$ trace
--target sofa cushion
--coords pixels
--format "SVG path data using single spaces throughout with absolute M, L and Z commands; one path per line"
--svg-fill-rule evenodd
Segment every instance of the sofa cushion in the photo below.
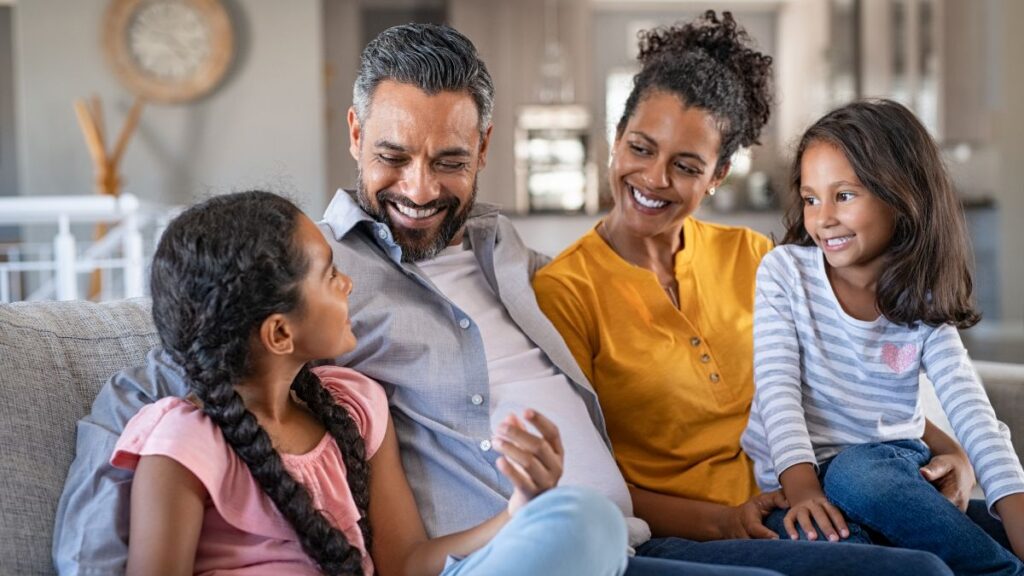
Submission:
M 0 305 L 0 462 L 4 462 L 0 480 L 0 574 L 52 573 L 51 544 L 55 512 L 67 472 L 74 455 L 76 422 L 88 413 L 99 388 L 120 368 L 142 364 L 146 353 L 159 342 L 150 315 L 150 304 L 146 298 L 112 303 L 70 302 L 32 302 Z

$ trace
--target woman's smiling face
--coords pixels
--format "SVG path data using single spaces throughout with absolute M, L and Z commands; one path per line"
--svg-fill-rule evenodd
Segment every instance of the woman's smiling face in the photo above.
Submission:
M 713 117 L 706 110 L 685 106 L 677 96 L 657 90 L 643 98 L 637 105 L 632 116 L 615 142 L 609 170 L 609 180 L 617 215 L 635 236 L 652 236 L 671 231 L 681 226 L 684 219 L 695 211 L 704 195 L 722 179 L 715 171 L 721 140 L 721 135 Z

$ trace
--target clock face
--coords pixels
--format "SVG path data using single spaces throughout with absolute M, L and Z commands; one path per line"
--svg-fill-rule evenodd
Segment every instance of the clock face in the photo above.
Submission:
M 230 18 L 219 0 L 112 0 L 106 16 L 104 41 L 108 58 L 117 76 L 126 87 L 146 99 L 171 103 L 189 100 L 209 92 L 225 75 L 233 53 L 233 36 Z
M 195 9 L 184 3 L 165 3 L 144 4 L 133 16 L 128 25 L 128 48 L 141 69 L 164 81 L 182 81 L 195 74 L 209 54 L 211 46 L 210 30 Z

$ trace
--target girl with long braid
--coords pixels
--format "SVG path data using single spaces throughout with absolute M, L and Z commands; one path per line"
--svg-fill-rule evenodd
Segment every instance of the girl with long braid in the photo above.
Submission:
M 110 460 L 114 466 L 133 469 L 128 574 L 374 574 L 375 562 L 382 573 L 441 574 L 448 557 L 465 557 L 486 544 L 521 506 L 555 486 L 561 474 L 562 450 L 557 429 L 541 415 L 528 410 L 524 417 L 541 435 L 530 434 L 514 415 L 500 429 L 494 445 L 504 453 L 498 468 L 517 486 L 507 510 L 476 528 L 429 541 L 402 469 L 385 393 L 377 383 L 352 370 L 334 365 L 310 369 L 310 361 L 339 356 L 356 346 L 347 308 L 352 282 L 333 265 L 331 250 L 316 225 L 289 201 L 268 192 L 250 192 L 216 197 L 185 211 L 168 226 L 154 256 L 151 281 L 154 319 L 162 345 L 182 368 L 192 393 L 187 398 L 167 397 L 142 409 L 128 424 Z M 372 543 L 370 523 L 382 525 L 382 541 Z M 622 557 L 601 574 L 616 574 L 626 558 Z

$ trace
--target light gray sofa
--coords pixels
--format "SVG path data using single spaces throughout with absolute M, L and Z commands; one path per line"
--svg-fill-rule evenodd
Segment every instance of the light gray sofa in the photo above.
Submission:
M 142 364 L 146 353 L 158 343 L 148 301 L 140 299 L 100 304 L 79 301 L 0 304 L 0 513 L 0 575 L 54 574 L 51 545 L 56 506 L 75 450 L 76 421 L 88 413 L 99 388 L 120 368 Z
M 76 421 L 87 414 L 98 391 L 108 378 L 121 368 L 143 364 L 145 355 L 158 341 L 150 316 L 149 301 L 140 299 L 100 304 L 85 302 L 55 302 L 0 304 L 0 519 L 0 574 L 52 574 L 51 543 L 56 506 L 74 453 Z M 1024 446 L 1024 366 L 977 363 L 999 417 L 1010 426 L 1016 440 L 1019 454 Z

